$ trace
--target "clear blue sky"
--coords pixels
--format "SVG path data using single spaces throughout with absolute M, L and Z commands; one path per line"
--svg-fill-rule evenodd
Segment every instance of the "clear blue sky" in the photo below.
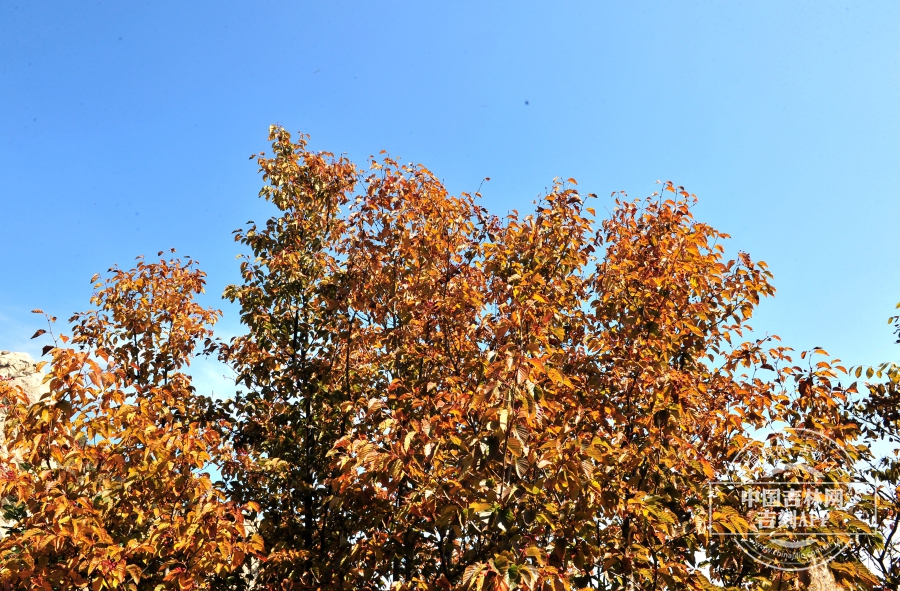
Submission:
M 87 307 L 92 274 L 171 246 L 198 259 L 209 275 L 209 305 L 223 306 L 217 295 L 238 276 L 231 231 L 272 211 L 255 197 L 261 182 L 249 154 L 265 149 L 269 123 L 312 134 L 313 148 L 347 153 L 359 163 L 383 148 L 405 161 L 421 162 L 444 179 L 450 191 L 474 190 L 487 175 L 484 203 L 493 210 L 524 209 L 556 177 L 576 177 L 582 190 L 605 196 L 618 189 L 638 198 L 653 192 L 656 179 L 670 179 L 700 196 L 697 217 L 732 235 L 731 245 L 771 264 L 779 294 L 763 304 L 755 325 L 798 349 L 819 346 L 853 364 L 898 358 L 886 320 L 900 296 L 897 222 L 900 217 L 900 2 L 452 2 L 53 2 L 2 0 L 0 4 L 0 249 L 0 348 L 39 352 L 40 344 L 27 339 L 40 324 L 28 311 L 38 306 L 63 318 Z M 234 311 L 226 309 L 223 336 L 237 330 Z

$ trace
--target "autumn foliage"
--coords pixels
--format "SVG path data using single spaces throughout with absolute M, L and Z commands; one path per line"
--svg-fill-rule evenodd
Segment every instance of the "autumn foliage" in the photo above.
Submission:
M 13 404 L 7 422 L 7 473 L 0 486 L 13 526 L 0 541 L 0 580 L 10 588 L 435 589 L 764 589 L 799 584 L 801 576 L 765 568 L 715 534 L 745 527 L 726 511 L 708 518 L 708 482 L 717 478 L 754 431 L 777 423 L 813 428 L 854 450 L 855 458 L 875 460 L 860 437 L 897 437 L 896 373 L 865 396 L 839 379 L 847 370 L 817 351 L 798 359 L 774 337 L 754 337 L 747 323 L 761 298 L 775 294 L 765 265 L 744 253 L 726 258 L 726 235 L 692 218 L 695 196 L 667 181 L 647 200 L 613 194 L 608 217 L 598 220 L 591 204 L 608 202 L 580 193 L 574 180 L 556 181 L 530 215 L 492 216 L 473 195 L 451 196 L 428 169 L 383 158 L 362 172 L 346 159 L 308 150 L 306 140 L 271 128 L 272 155 L 258 157 L 265 184 L 261 195 L 278 209 L 270 220 L 235 233 L 249 252 L 241 263 L 242 284 L 230 286 L 223 296 L 237 307 L 246 332 L 226 343 L 213 340 L 211 326 L 219 315 L 194 303 L 204 278 L 191 261 L 140 262 L 131 272 L 114 268 L 91 302 L 99 309 L 74 316 L 71 342 L 59 336 L 49 366 L 50 396 L 35 405 Z M 223 401 L 196 394 L 184 369 L 194 353 L 215 353 L 237 373 L 236 392 Z M 897 585 L 859 562 L 860 548 L 841 555 L 834 569 L 847 588 Z M 897 463 L 881 466 L 884 481 L 897 483 Z
M 203 273 L 177 260 L 155 264 L 140 262 L 133 271 L 114 270 L 91 300 L 99 310 L 73 316 L 72 348 L 64 348 L 65 335 L 53 350 L 49 374 L 50 396 L 31 406 L 15 405 L 6 420 L 8 457 L 13 459 L 0 488 L 14 525 L 0 541 L 0 580 L 13 587 L 42 589 L 121 588 L 190 587 L 193 581 L 230 570 L 262 545 L 255 539 L 247 539 L 241 507 L 226 499 L 202 470 L 220 453 L 220 438 L 214 426 L 199 420 L 189 377 L 182 372 L 197 345 L 208 341 L 217 312 L 199 307 L 191 298 L 203 288 Z

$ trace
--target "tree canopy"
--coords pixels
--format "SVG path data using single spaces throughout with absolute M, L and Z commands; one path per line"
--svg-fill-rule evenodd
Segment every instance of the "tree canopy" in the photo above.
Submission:
M 897 589 L 898 463 L 876 440 L 898 443 L 898 368 L 889 364 L 870 369 L 863 389 L 854 382 L 866 369 L 847 370 L 819 348 L 797 355 L 774 335 L 756 336 L 748 323 L 761 298 L 775 294 L 767 266 L 744 253 L 726 257 L 727 235 L 692 217 L 696 196 L 668 181 L 645 200 L 614 192 L 609 202 L 579 192 L 575 179 L 556 180 L 529 215 L 492 216 L 473 194 L 451 195 L 428 169 L 382 157 L 362 171 L 346 158 L 309 150 L 306 137 L 270 128 L 271 154 L 257 156 L 265 184 L 260 195 L 278 209 L 268 221 L 235 232 L 235 239 L 249 250 L 240 265 L 242 282 L 223 293 L 239 310 L 244 333 L 224 343 L 210 329 L 220 313 L 195 303 L 205 278 L 191 260 L 161 260 L 96 278 L 95 310 L 74 315 L 71 339 L 60 335 L 48 349 L 50 394 L 31 407 L 8 385 L 0 384 L 9 408 L 0 492 L 12 527 L 0 541 L 0 579 L 8 588 L 239 589 L 775 589 L 803 583 L 804 573 L 779 570 L 753 560 L 726 534 L 745 534 L 755 527 L 736 512 L 740 495 L 723 493 L 712 511 L 709 482 L 724 479 L 734 458 L 761 431 L 779 425 L 815 430 L 839 444 L 881 485 L 877 518 L 874 495 L 830 519 L 862 533 L 829 566 L 846 587 Z M 184 369 L 194 354 L 215 354 L 237 373 L 235 393 L 224 401 L 198 395 Z M 820 465 L 834 482 L 847 481 L 846 470 Z M 593 203 L 609 205 L 608 217 L 598 219 Z

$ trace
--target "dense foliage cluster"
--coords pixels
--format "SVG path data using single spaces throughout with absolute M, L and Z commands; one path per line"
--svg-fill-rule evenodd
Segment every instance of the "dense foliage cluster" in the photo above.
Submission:
M 0 491 L 10 526 L 0 539 L 0 582 L 8 588 L 239 589 L 787 589 L 805 576 L 759 565 L 720 533 L 746 532 L 752 525 L 725 508 L 708 515 L 709 486 L 754 433 L 778 424 L 815 429 L 845 447 L 881 484 L 875 534 L 857 538 L 830 567 L 845 587 L 897 589 L 898 461 L 875 442 L 899 443 L 900 369 L 890 364 L 869 370 L 862 394 L 845 369 L 818 350 L 797 357 L 774 337 L 752 338 L 747 322 L 761 298 L 775 293 L 766 266 L 744 254 L 726 261 L 723 234 L 691 217 L 695 197 L 669 181 L 644 201 L 615 194 L 611 214 L 600 222 L 573 180 L 555 182 L 530 215 L 492 216 L 471 195 L 451 196 L 428 169 L 383 158 L 363 173 L 346 159 L 312 151 L 281 128 L 270 129 L 273 154 L 257 158 L 266 183 L 260 195 L 278 207 L 274 218 L 235 234 L 250 251 L 241 264 L 242 284 L 230 286 L 224 296 L 239 307 L 245 332 L 227 343 L 214 340 L 211 327 L 219 315 L 194 303 L 205 277 L 190 261 L 143 262 L 96 282 L 95 310 L 73 317 L 73 334 L 48 347 L 50 395 L 30 407 L 11 386 L 0 384 L 9 407 Z M 237 373 L 237 392 L 225 401 L 198 396 L 184 368 L 194 354 L 216 354 Z M 846 520 L 876 516 L 872 497 Z

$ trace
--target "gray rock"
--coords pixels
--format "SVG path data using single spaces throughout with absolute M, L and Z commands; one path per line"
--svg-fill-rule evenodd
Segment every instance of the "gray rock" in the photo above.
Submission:
M 6 351 L 0 351 L 0 379 L 6 379 L 13 378 L 10 383 L 22 387 L 32 403 L 37 401 L 41 395 L 49 391 L 48 385 L 42 383 L 43 375 L 36 371 L 36 362 L 26 353 L 22 353 Z
M 49 391 L 49 386 L 43 383 L 43 374 L 37 371 L 36 363 L 28 354 L 5 351 L 0 351 L 0 379 L 22 388 L 32 403 L 36 402 L 41 396 Z M 4 443 L 5 423 L 5 412 L 0 407 L 0 463 L 12 462 L 16 459 L 8 457 Z M 4 535 L 6 530 L 11 524 L 0 515 L 0 536 Z
M 808 587 L 809 591 L 843 591 L 843 587 L 838 585 L 829 567 L 825 564 L 816 564 L 809 570 L 810 583 Z

